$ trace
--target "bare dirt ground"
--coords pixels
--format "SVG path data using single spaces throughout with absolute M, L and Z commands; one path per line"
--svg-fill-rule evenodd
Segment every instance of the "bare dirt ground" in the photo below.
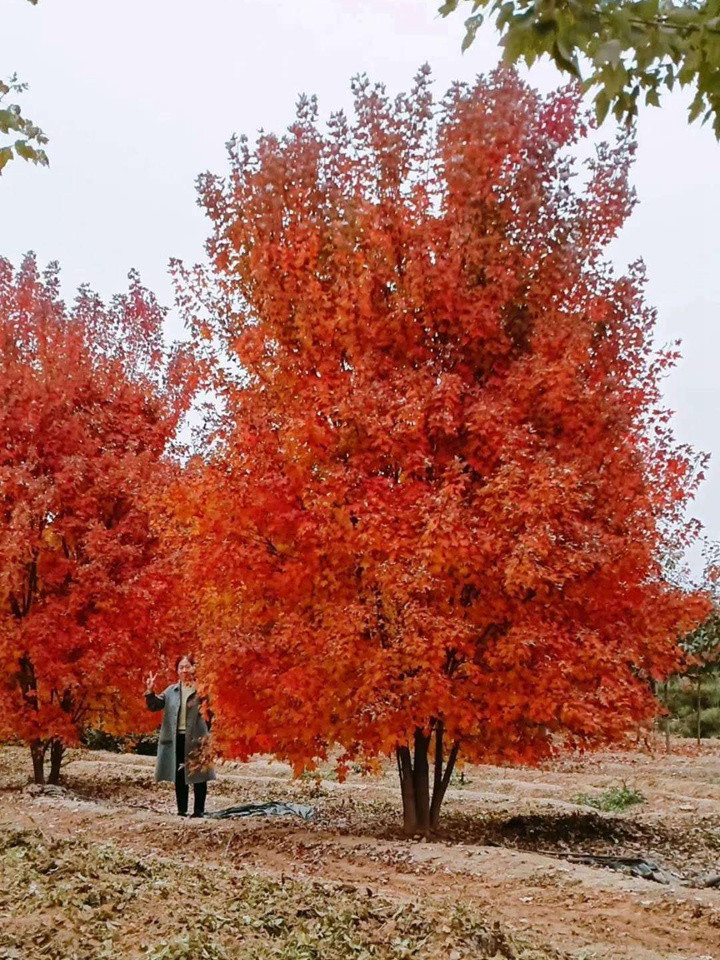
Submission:
M 267 761 L 223 765 L 210 789 L 210 811 L 237 803 L 273 800 L 313 804 L 317 817 L 310 823 L 295 819 L 181 820 L 174 816 L 172 787 L 154 784 L 152 758 L 73 750 L 64 768 L 64 788 L 36 794 L 27 784 L 29 762 L 23 750 L 8 747 L 0 751 L 0 959 L 101 960 L 108 958 L 163 960 L 226 960 L 275 957 L 284 960 L 331 960 L 416 957 L 427 960 L 502 957 L 512 960 L 720 960 L 720 887 L 706 885 L 720 874 L 720 742 L 705 744 L 701 752 L 679 740 L 668 757 L 659 742 L 655 752 L 619 752 L 565 760 L 538 770 L 468 766 L 447 797 L 443 835 L 434 841 L 409 841 L 400 835 L 399 791 L 391 765 L 383 777 L 351 776 L 348 781 L 292 779 L 287 766 Z M 601 813 L 577 799 L 624 783 L 642 793 L 647 800 L 620 813 Z M 654 881 L 578 861 L 583 854 L 644 858 L 658 866 Z

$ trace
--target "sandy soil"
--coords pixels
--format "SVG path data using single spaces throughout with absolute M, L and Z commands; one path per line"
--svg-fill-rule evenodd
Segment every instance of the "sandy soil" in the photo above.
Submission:
M 433 841 L 407 841 L 399 832 L 399 795 L 391 765 L 383 777 L 293 780 L 287 766 L 265 760 L 222 766 L 208 799 L 211 811 L 240 802 L 280 800 L 313 804 L 316 820 L 180 820 L 174 816 L 172 788 L 154 783 L 152 758 L 75 750 L 67 757 L 63 789 L 36 794 L 27 784 L 28 760 L 16 747 L 0 750 L 0 829 L 4 887 L 0 897 L 0 958 L 183 958 L 281 957 L 285 960 L 344 957 L 569 958 L 584 960 L 720 960 L 720 888 L 705 885 L 720 873 L 720 743 L 707 744 L 699 754 L 682 741 L 672 751 L 606 753 L 583 759 L 573 758 L 536 770 L 467 766 L 448 796 L 442 835 Z M 647 800 L 620 813 L 600 813 L 577 799 L 623 783 L 641 792 Z M 656 881 L 577 861 L 582 854 L 643 858 L 657 865 Z M 96 904 L 85 888 L 104 891 Z

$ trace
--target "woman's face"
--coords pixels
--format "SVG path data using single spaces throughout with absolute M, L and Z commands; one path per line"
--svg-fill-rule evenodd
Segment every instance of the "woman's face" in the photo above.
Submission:
M 188 685 L 194 682 L 195 676 L 195 668 L 188 658 L 183 657 L 178 664 L 177 671 L 180 682 Z

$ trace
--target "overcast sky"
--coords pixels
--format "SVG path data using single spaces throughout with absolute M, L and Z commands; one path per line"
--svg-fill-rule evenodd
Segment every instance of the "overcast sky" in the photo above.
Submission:
M 224 144 L 233 132 L 253 134 L 260 128 L 279 131 L 291 120 L 298 92 L 317 93 L 322 114 L 349 104 L 349 78 L 360 71 L 386 83 L 392 93 L 406 88 L 420 63 L 429 61 L 441 93 L 453 79 L 468 79 L 495 66 L 499 55 L 494 29 L 485 27 L 471 51 L 461 56 L 462 17 L 438 18 L 439 0 L 42 0 L 36 8 L 24 0 L 0 0 L 0 76 L 15 72 L 32 86 L 23 99 L 26 113 L 50 135 L 48 170 L 14 161 L 0 178 L 0 254 L 17 262 L 26 250 L 35 250 L 41 262 L 60 260 L 67 296 L 84 280 L 106 296 L 124 288 L 127 272 L 134 265 L 167 305 L 173 301 L 166 266 L 171 255 L 197 262 L 208 228 L 195 202 L 194 179 L 202 171 L 225 172 Z M 640 119 L 634 180 L 641 203 L 612 250 L 618 266 L 642 256 L 649 271 L 649 301 L 658 308 L 660 341 L 682 338 L 683 361 L 664 386 L 679 438 L 712 454 L 711 470 L 693 509 L 711 537 L 720 539 L 720 378 L 718 374 L 720 291 L 720 149 L 709 128 L 686 125 L 684 97 L 673 94 L 660 109 L 645 110 Z M 552 67 L 540 65 L 529 72 L 529 79 L 545 91 L 560 82 Z

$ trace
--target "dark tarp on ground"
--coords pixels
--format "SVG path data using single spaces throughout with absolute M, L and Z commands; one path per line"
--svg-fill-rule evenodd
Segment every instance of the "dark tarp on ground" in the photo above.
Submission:
M 289 804 L 277 802 L 270 802 L 266 803 L 254 803 L 232 806 L 221 810 L 206 814 L 206 818 L 220 819 L 259 816 L 271 817 L 284 816 L 297 816 L 304 820 L 314 819 L 315 810 L 312 806 L 296 804 Z

